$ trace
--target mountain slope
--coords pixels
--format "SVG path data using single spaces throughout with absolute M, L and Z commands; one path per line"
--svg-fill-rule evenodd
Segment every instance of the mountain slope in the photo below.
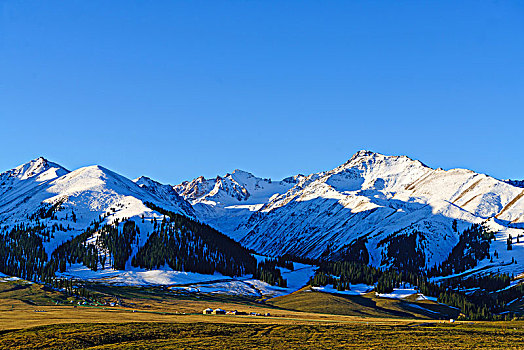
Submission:
M 36 269 L 42 269 L 45 261 L 61 245 L 70 242 L 62 257 L 74 246 L 76 257 L 71 261 L 101 267 L 133 268 L 131 261 L 139 252 L 146 257 L 139 266 L 150 267 L 148 260 L 154 259 L 170 266 L 181 266 L 177 256 L 168 251 L 184 245 L 184 254 L 195 249 L 202 255 L 208 245 L 186 242 L 198 238 L 195 232 L 183 235 L 175 228 L 165 228 L 165 212 L 191 218 L 197 227 L 203 222 L 259 253 L 271 256 L 289 254 L 304 258 L 321 258 L 357 260 L 367 264 L 428 270 L 447 261 L 448 271 L 453 270 L 448 258 L 451 252 L 468 255 L 473 261 L 480 260 L 476 268 L 495 272 L 524 273 L 524 265 L 514 263 L 524 261 L 524 190 L 510 183 L 464 169 L 433 169 L 416 160 L 403 156 L 388 156 L 361 150 L 342 165 L 329 171 L 290 177 L 280 181 L 260 178 L 241 170 L 211 179 L 199 178 L 174 186 L 164 185 L 144 176 L 133 181 L 100 166 L 90 166 L 71 171 L 41 158 L 0 174 L 0 235 L 5 249 L 0 251 L 11 268 L 31 271 L 29 260 L 37 256 Z M 481 224 L 495 232 L 495 239 L 487 250 L 477 251 L 464 238 L 463 232 L 473 224 Z M 17 245 L 23 248 L 21 257 L 14 257 L 11 248 Z M 114 261 L 102 264 L 102 255 Z M 486 247 L 479 240 L 478 247 Z M 218 250 L 214 256 L 223 256 Z
M 524 188 L 524 180 L 514 180 L 509 179 L 505 180 L 502 180 L 505 182 L 512 185 L 517 187 Z
M 300 175 L 288 178 L 281 181 L 259 178 L 247 172 L 237 169 L 232 174 L 227 174 L 223 177 L 218 176 L 214 179 L 197 178 L 191 181 L 187 181 L 173 187 L 179 195 L 191 203 L 198 217 L 202 219 L 207 223 L 226 233 L 235 239 L 241 238 L 235 234 L 238 225 L 246 221 L 252 213 L 260 210 L 275 196 L 288 191 L 304 176 Z
M 134 182 L 101 166 L 84 167 L 71 172 L 42 158 L 39 158 L 0 175 L 0 271 L 30 279 L 44 279 L 53 276 L 55 272 L 64 272 L 72 264 L 82 264 L 91 269 L 133 269 L 132 258 L 142 259 L 135 267 L 148 267 L 153 258 L 156 269 L 168 265 L 183 271 L 204 272 L 216 270 L 227 273 L 235 273 L 256 269 L 256 261 L 245 249 L 227 237 L 223 238 L 220 233 L 195 220 L 193 208 L 171 188 L 144 177 Z M 144 256 L 144 247 L 156 247 Z M 165 253 L 166 247 L 178 253 Z M 166 220 L 167 212 L 173 221 Z
M 354 254 L 366 257 L 375 266 L 390 266 L 397 251 L 407 251 L 406 255 L 419 256 L 426 268 L 442 263 L 459 240 L 460 233 L 474 223 L 484 223 L 497 232 L 497 241 L 492 244 L 491 256 L 497 250 L 499 263 L 507 262 L 513 257 L 524 257 L 519 243 L 510 253 L 506 252 L 505 241 L 510 233 L 514 237 L 522 232 L 524 221 L 524 198 L 522 189 L 488 176 L 463 169 L 444 170 L 431 168 L 407 157 L 387 156 L 367 151 L 360 151 L 344 164 L 330 171 L 295 177 L 290 181 L 277 182 L 281 187 L 265 192 L 263 198 L 249 202 L 250 196 L 231 196 L 232 187 L 235 194 L 251 193 L 242 181 L 235 181 L 236 187 L 219 184 L 229 177 L 212 180 L 198 179 L 175 186 L 180 194 L 192 202 L 200 219 L 214 226 L 262 254 L 277 255 L 288 253 L 303 257 L 317 258 L 321 256 L 341 257 Z M 257 203 L 250 211 L 235 215 L 241 203 Z
M 164 198 L 143 188 L 126 178 L 100 166 L 89 166 L 70 172 L 61 167 L 42 158 L 39 158 L 10 171 L 0 174 L 1 183 L 0 206 L 0 223 L 8 226 L 20 222 L 26 222 L 38 209 L 56 206 L 56 212 L 53 218 L 40 218 L 42 222 L 53 223 L 59 223 L 65 226 L 70 226 L 73 233 L 67 235 L 67 237 L 83 229 L 90 223 L 101 216 L 106 216 L 107 221 L 142 215 L 151 216 L 153 212 L 143 203 L 147 201 L 160 204 L 168 209 L 185 215 L 192 216 L 192 211 L 186 212 L 191 207 L 181 198 Z M 75 222 L 70 218 L 73 211 L 76 217 Z
M 138 185 L 138 186 L 157 197 L 161 199 L 167 203 L 176 203 L 181 213 L 187 216 L 191 217 L 195 217 L 195 213 L 191 205 L 181 197 L 178 194 L 175 189 L 171 186 L 162 184 L 147 177 L 143 176 L 132 181 Z
M 33 200 L 34 197 L 42 193 L 42 189 L 46 188 L 50 182 L 60 177 L 69 173 L 69 171 L 57 164 L 48 161 L 41 157 L 37 159 L 0 174 L 0 224 L 4 222 L 10 217 L 16 219 L 21 215 L 17 209 L 27 202 Z

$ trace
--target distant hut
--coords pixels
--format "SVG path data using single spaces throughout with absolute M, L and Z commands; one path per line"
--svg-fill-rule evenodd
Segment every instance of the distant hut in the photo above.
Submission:
M 212 310 L 212 314 L 218 315 L 219 314 L 225 315 L 224 314 L 226 313 L 225 310 L 218 308 L 214 310 Z
M 211 314 L 213 313 L 213 309 L 209 308 L 207 308 L 203 310 L 203 314 Z

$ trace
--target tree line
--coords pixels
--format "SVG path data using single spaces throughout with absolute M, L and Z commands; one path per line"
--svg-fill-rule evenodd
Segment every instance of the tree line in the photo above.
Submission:
M 208 225 L 193 220 L 185 216 L 164 209 L 152 203 L 145 203 L 152 209 L 164 215 L 164 219 L 150 235 L 145 244 L 139 248 L 131 263 L 134 266 L 148 269 L 157 268 L 166 265 L 175 270 L 211 274 L 218 272 L 224 275 L 235 276 L 254 273 L 256 269 L 256 259 L 242 245 L 216 230 Z

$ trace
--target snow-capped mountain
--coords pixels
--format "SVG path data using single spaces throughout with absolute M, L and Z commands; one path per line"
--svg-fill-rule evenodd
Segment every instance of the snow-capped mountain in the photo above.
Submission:
M 51 227 L 54 223 L 67 229 L 56 231 L 51 240 L 44 244 L 49 255 L 56 246 L 85 230 L 94 221 L 103 215 L 108 223 L 126 218 L 140 217 L 143 215 L 149 218 L 163 216 L 146 207 L 145 202 L 154 203 L 170 210 L 193 218 L 194 213 L 189 204 L 174 192 L 170 194 L 152 186 L 145 186 L 142 182 L 136 183 L 118 174 L 100 166 L 90 166 L 70 171 L 43 158 L 39 158 L 16 168 L 0 174 L 0 226 L 9 227 L 19 224 L 29 224 L 30 218 L 35 216 L 36 212 L 43 210 L 53 211 L 55 215 L 45 215 L 37 221 Z
M 0 174 L 0 230 L 5 233 L 14 227 L 39 227 L 44 250 L 49 256 L 61 244 L 82 233 L 98 219 L 108 224 L 133 219 L 139 234 L 130 251 L 126 266 L 131 266 L 131 260 L 149 240 L 149 247 L 160 246 L 164 236 L 153 236 L 157 241 L 150 241 L 150 235 L 167 213 L 151 209 L 152 205 L 208 224 L 247 247 L 265 255 L 278 256 L 285 254 L 311 258 L 342 258 L 355 255 L 376 266 L 389 266 L 400 256 L 414 256 L 428 269 L 443 262 L 460 240 L 461 232 L 475 223 L 481 223 L 496 233 L 496 239 L 491 245 L 488 257 L 483 259 L 478 266 L 488 271 L 524 273 L 524 265 L 514 263 L 524 261 L 524 239 L 519 239 L 524 233 L 524 191 L 517 182 L 503 181 L 465 169 L 433 169 L 416 160 L 403 156 L 388 156 L 368 151 L 359 151 L 342 165 L 328 171 L 306 175 L 298 175 L 278 181 L 260 178 L 241 170 L 211 179 L 201 177 L 174 186 L 161 184 L 147 177 L 131 180 L 100 166 L 90 166 L 71 171 L 41 158 Z M 507 242 L 510 235 L 513 249 L 507 250 Z M 143 258 L 152 253 L 148 250 L 142 250 Z M 97 239 L 95 235 L 86 239 L 93 243 Z
M 70 172 L 57 164 L 49 162 L 42 157 L 0 174 L 0 205 L 3 206 L 11 202 L 26 198 L 30 198 L 35 190 L 39 187 L 44 186 L 51 181 Z
M 306 176 L 300 175 L 280 181 L 271 181 L 257 178 L 249 173 L 237 171 L 224 177 L 207 180 L 201 177 L 174 187 L 178 193 L 192 203 L 199 218 L 239 241 L 247 247 L 268 255 L 280 255 L 288 253 L 304 257 L 318 258 L 323 254 L 342 255 L 357 242 L 364 242 L 371 264 L 378 266 L 387 266 L 392 252 L 388 252 L 391 242 L 416 232 L 416 249 L 422 252 L 427 269 L 444 261 L 458 241 L 460 232 L 474 223 L 483 223 L 498 233 L 497 241 L 492 244 L 492 254 L 496 249 L 501 262 L 523 253 L 519 244 L 506 255 L 505 239 L 510 233 L 514 237 L 524 232 L 524 191 L 520 188 L 489 176 L 462 169 L 443 170 L 431 168 L 416 160 L 403 156 L 387 156 L 368 151 L 360 151 L 344 164 L 332 170 Z M 452 227 L 455 220 L 457 228 Z
M 122 273 L 140 274 L 154 270 L 166 272 L 175 271 L 211 275 L 218 273 L 216 279 L 222 279 L 226 276 L 238 276 L 256 273 L 257 260 L 241 245 L 223 234 L 197 220 L 192 206 L 171 187 L 144 177 L 132 181 L 112 171 L 97 165 L 69 171 L 59 165 L 40 158 L 0 174 L 0 269 L 2 273 L 37 281 L 47 281 L 58 276 L 81 278 L 96 275 L 100 277 L 111 275 L 116 278 Z
M 191 205 L 179 195 L 173 187 L 169 185 L 165 185 L 158 182 L 146 176 L 142 176 L 132 181 L 134 182 L 143 189 L 157 197 L 167 203 L 170 203 L 171 205 L 176 204 L 180 212 L 184 215 L 191 217 L 195 217 L 195 213 Z
M 219 176 L 213 179 L 207 179 L 200 177 L 193 180 L 184 182 L 174 187 L 178 194 L 191 203 L 200 219 L 236 239 L 242 238 L 234 234 L 239 223 L 248 220 L 252 213 L 260 210 L 275 197 L 289 191 L 304 176 L 300 175 L 287 178 L 281 181 L 274 181 L 256 177 L 250 173 L 237 169 L 232 174 L 227 174 L 223 177 Z

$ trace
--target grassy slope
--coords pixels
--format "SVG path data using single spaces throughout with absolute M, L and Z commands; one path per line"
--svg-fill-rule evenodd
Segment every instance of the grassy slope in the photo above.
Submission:
M 21 280 L 15 281 L 4 281 L 0 282 L 0 298 L 4 303 L 9 300 L 11 300 L 17 304 L 21 302 L 30 305 L 52 305 L 56 303 L 56 301 L 63 302 L 67 302 L 67 298 L 64 294 L 51 289 L 36 283 L 31 283 Z
M 363 296 L 347 296 L 339 294 L 332 294 L 314 291 L 309 287 L 305 287 L 300 290 L 291 294 L 271 299 L 266 303 L 280 308 L 299 311 L 332 314 L 371 317 L 389 317 L 435 319 L 444 319 L 455 318 L 459 315 L 457 310 L 429 301 L 416 301 L 416 296 L 403 300 L 380 298 L 375 297 L 373 293 L 369 293 Z

